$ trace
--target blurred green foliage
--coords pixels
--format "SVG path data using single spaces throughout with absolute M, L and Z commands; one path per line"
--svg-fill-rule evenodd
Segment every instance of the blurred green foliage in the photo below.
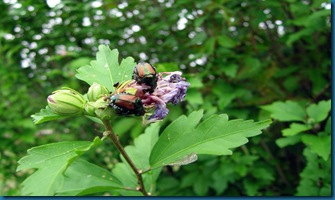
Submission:
M 93 59 L 99 44 L 105 44 L 118 49 L 122 57 L 132 56 L 136 62 L 146 61 L 155 65 L 158 71 L 181 70 L 191 83 L 185 103 L 176 107 L 171 106 L 169 115 L 162 123 L 163 127 L 182 114 L 187 114 L 194 110 L 204 109 L 207 117 L 215 113 L 225 113 L 234 118 L 252 119 L 259 120 L 272 116 L 274 111 L 259 108 L 277 101 L 283 102 L 289 100 L 303 108 L 307 108 L 308 117 L 318 114 L 318 109 L 309 106 L 330 98 L 331 77 L 330 58 L 330 3 L 325 0 L 265 0 L 255 1 L 239 0 L 195 1 L 191 0 L 125 1 L 74 1 L 62 0 L 59 4 L 52 6 L 43 1 L 3 0 L 0 4 L 0 137 L 0 195 L 20 195 L 20 184 L 27 174 L 16 173 L 17 161 L 31 147 L 52 142 L 71 140 L 92 140 L 103 131 L 100 126 L 85 118 L 73 118 L 59 122 L 50 122 L 35 126 L 29 116 L 46 106 L 46 97 L 53 91 L 63 86 L 70 87 L 85 94 L 89 85 L 74 78 L 76 70 Z M 202 156 L 193 164 L 181 167 L 166 167 L 158 180 L 157 195 L 248 195 L 252 196 L 295 195 L 330 195 L 330 161 L 323 150 L 318 150 L 310 141 L 316 138 L 321 145 L 329 140 L 324 137 L 330 137 L 330 115 L 321 108 L 322 120 L 313 123 L 313 129 L 303 129 L 304 137 L 296 136 L 282 137 L 282 131 L 293 126 L 292 119 L 284 115 L 287 120 L 279 119 L 260 136 L 253 138 L 248 145 L 235 150 L 234 155 L 220 157 Z M 113 124 L 123 144 L 128 144 L 145 130 L 140 118 L 117 118 Z M 86 157 L 93 162 L 110 170 L 117 164 L 118 155 L 112 144 L 104 144 Z M 306 115 L 303 124 L 310 124 Z M 319 165 L 312 163 L 317 158 Z M 310 178 L 311 173 L 317 175 Z

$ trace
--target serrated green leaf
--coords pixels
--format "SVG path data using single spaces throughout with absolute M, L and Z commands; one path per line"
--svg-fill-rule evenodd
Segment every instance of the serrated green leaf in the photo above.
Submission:
M 50 110 L 49 106 L 45 106 L 47 107 L 45 109 L 41 109 L 40 112 L 36 113 L 30 116 L 33 118 L 33 122 L 36 124 L 39 124 L 45 122 L 59 119 L 63 119 L 70 116 L 64 116 L 58 115 L 54 113 Z
M 28 150 L 28 155 L 24 157 L 18 161 L 19 165 L 17 171 L 25 169 L 36 168 L 38 170 L 26 179 L 23 183 L 23 187 L 22 194 L 25 195 L 41 196 L 50 195 L 54 195 L 62 186 L 64 178 L 63 173 L 72 162 L 81 155 L 95 146 L 101 143 L 101 141 L 97 136 L 93 142 L 85 141 L 76 141 L 68 142 L 70 141 L 48 144 L 32 148 Z
M 119 53 L 117 49 L 110 50 L 108 46 L 104 45 L 100 45 L 99 50 L 96 55 L 96 60 L 92 61 L 90 64 L 79 68 L 76 75 L 77 78 L 86 82 L 90 85 L 95 82 L 107 87 L 109 91 L 114 92 L 114 84 L 118 82 L 122 82 L 131 79 L 133 70 L 136 65 L 133 58 L 129 57 L 122 60 L 121 64 L 119 64 Z
M 63 183 L 62 188 L 57 191 L 57 195 L 66 196 L 73 196 L 93 194 L 100 192 L 110 191 L 111 190 L 124 189 L 119 180 L 107 170 L 81 159 L 77 159 L 68 167 L 64 175 Z
M 312 129 L 312 126 L 307 124 L 292 123 L 291 125 L 290 123 L 290 128 L 284 129 L 282 131 L 283 136 L 292 136 L 305 131 L 308 130 Z
M 280 121 L 304 121 L 305 119 L 306 113 L 304 109 L 297 103 L 292 101 L 287 101 L 285 102 L 275 102 L 269 105 L 261 106 L 261 108 L 270 112 L 271 112 L 271 117 Z
M 164 166 L 177 161 L 192 153 L 199 154 L 229 155 L 233 153 L 229 148 L 234 148 L 242 145 L 248 142 L 247 137 L 251 137 L 260 134 L 262 129 L 268 127 L 272 120 L 269 120 L 258 122 L 239 120 L 234 120 L 228 121 L 227 115 L 214 115 L 198 125 L 199 122 L 203 116 L 203 111 L 194 111 L 187 117 L 183 115 L 174 121 L 164 130 L 159 139 L 153 148 L 150 157 L 150 163 L 152 167 Z
M 315 153 L 321 157 L 326 161 L 328 160 L 331 152 L 331 139 L 330 135 L 326 136 L 324 136 L 308 135 L 307 134 L 302 136 L 302 140 L 311 150 L 311 152 Z
M 157 122 L 156 124 L 152 124 L 146 129 L 144 134 L 140 135 L 139 137 L 134 140 L 134 145 L 125 146 L 125 150 L 130 158 L 131 158 L 135 166 L 140 170 L 147 170 L 150 168 L 149 161 L 149 156 L 152 148 L 158 139 L 158 135 L 160 126 Z M 123 157 L 121 157 L 123 162 L 117 164 L 113 170 L 113 174 L 120 180 L 125 187 L 131 188 L 135 189 L 138 185 L 137 180 L 135 175 Z M 157 168 L 146 173 L 142 175 L 144 182 L 145 187 L 147 188 L 147 192 L 153 193 L 155 189 L 155 183 L 158 176 L 160 174 L 161 168 Z M 136 195 L 136 196 L 141 195 L 138 191 L 121 191 L 121 194 L 129 196 Z
M 317 103 L 319 104 L 314 104 L 310 105 L 307 109 L 307 113 L 310 118 L 313 118 L 316 122 L 320 122 L 326 119 L 331 109 L 331 100 L 327 100 L 329 101 L 321 101 Z

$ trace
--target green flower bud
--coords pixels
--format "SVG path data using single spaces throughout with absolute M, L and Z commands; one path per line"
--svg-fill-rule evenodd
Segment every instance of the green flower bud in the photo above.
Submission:
M 107 88 L 97 83 L 93 83 L 88 90 L 87 95 L 88 100 L 91 101 L 95 101 L 101 97 L 102 96 L 106 94 L 109 94 L 109 92 Z
M 48 105 L 52 111 L 56 114 L 61 115 L 70 115 L 68 116 L 78 115 L 82 114 L 84 110 L 84 108 L 83 108 L 86 103 L 86 101 L 82 95 L 76 91 L 72 89 L 68 88 L 62 88 L 64 89 L 54 91 L 51 95 L 49 95 L 47 99 Z
M 94 103 L 92 102 L 87 102 L 84 107 L 85 113 L 85 115 L 94 116 L 95 116 L 95 110 Z
M 108 106 L 109 107 L 107 107 L 103 109 L 104 108 L 96 109 L 95 111 L 95 115 L 96 113 L 97 117 L 103 120 L 109 120 L 113 119 L 114 115 L 115 117 L 115 113 L 114 109 Z

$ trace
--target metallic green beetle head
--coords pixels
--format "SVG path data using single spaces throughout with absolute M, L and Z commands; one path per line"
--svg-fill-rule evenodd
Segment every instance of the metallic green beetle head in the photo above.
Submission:
M 153 92 L 157 85 L 157 76 L 155 67 L 148 63 L 142 62 L 140 62 L 134 69 L 132 78 L 137 81 L 137 83 L 141 84 L 143 83 L 148 86 L 150 86 L 150 89 L 148 90 L 151 94 Z

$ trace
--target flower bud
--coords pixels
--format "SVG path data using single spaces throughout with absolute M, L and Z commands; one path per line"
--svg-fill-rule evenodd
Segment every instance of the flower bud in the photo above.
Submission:
M 51 95 L 49 95 L 47 99 L 48 105 L 52 111 L 56 114 L 61 115 L 70 115 L 68 116 L 78 115 L 82 114 L 84 105 L 85 105 L 86 101 L 82 95 L 76 91 L 72 89 L 68 88 L 62 88 L 64 89 L 54 91 Z
M 103 120 L 109 120 L 114 119 L 112 118 L 116 115 L 114 109 L 113 111 L 112 107 L 105 107 L 107 108 L 102 109 L 104 108 L 95 109 L 95 113 L 97 117 Z
M 91 116 L 95 116 L 95 110 L 94 103 L 92 102 L 87 102 L 84 106 L 85 113 L 83 114 Z
M 97 83 L 93 83 L 88 90 L 87 95 L 87 97 L 89 101 L 95 101 L 101 97 L 102 95 L 109 94 L 109 92 L 107 88 Z

